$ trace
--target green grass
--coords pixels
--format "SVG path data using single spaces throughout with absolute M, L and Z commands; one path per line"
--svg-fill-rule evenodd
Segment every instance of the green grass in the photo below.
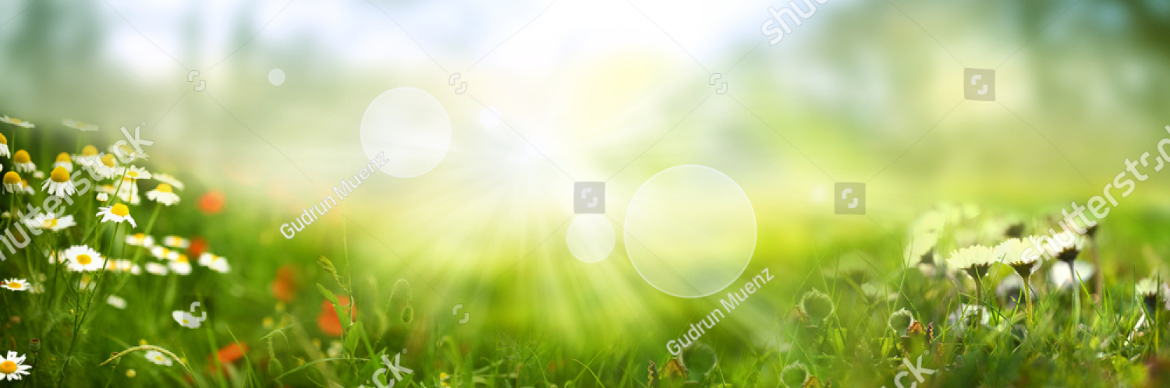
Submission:
M 763 238 L 748 275 L 767 265 L 777 277 L 673 362 L 662 344 L 680 334 L 683 325 L 709 313 L 722 295 L 696 300 L 672 298 L 654 293 L 617 296 L 600 289 L 565 309 L 578 309 L 568 318 L 529 301 L 550 296 L 525 293 L 534 271 L 549 269 L 558 291 L 568 272 L 561 267 L 506 267 L 488 273 L 489 282 L 458 281 L 482 295 L 468 327 L 455 323 L 446 297 L 454 288 L 435 289 L 436 278 L 420 278 L 402 265 L 385 272 L 346 221 L 339 228 L 278 245 L 263 237 L 282 215 L 263 211 L 264 201 L 229 192 L 234 213 L 203 214 L 194 203 L 207 188 L 190 181 L 179 206 L 163 207 L 148 199 L 130 208 L 139 225 L 132 232 L 205 239 L 211 252 L 228 257 L 233 270 L 220 274 L 196 263 L 190 275 L 134 275 L 113 270 L 79 274 L 49 261 L 45 253 L 86 242 L 107 257 L 163 263 L 145 249 L 124 244 L 128 224 L 99 223 L 92 192 L 66 208 L 79 224 L 60 232 L 46 232 L 0 265 L 0 278 L 28 278 L 41 292 L 0 291 L 5 319 L 0 326 L 0 349 L 26 355 L 32 374 L 2 386 L 203 387 L 369 387 L 385 356 L 412 370 L 396 387 L 499 387 L 796 386 L 895 386 L 896 379 L 909 388 L 912 378 L 902 359 L 934 371 L 918 387 L 1163 386 L 1169 312 L 1157 308 L 1153 325 L 1134 330 L 1145 309 L 1134 288 L 1139 279 L 1155 275 L 1161 259 L 1148 245 L 1159 243 L 1160 217 L 1137 213 L 1111 218 L 1081 261 L 1101 255 L 1104 289 L 1057 290 L 1046 281 L 1047 270 L 1057 262 L 1047 261 L 1033 280 L 1037 292 L 1030 311 L 994 292 L 1012 268 L 994 264 L 984 281 L 984 297 L 977 299 L 973 280 L 963 273 L 904 266 L 898 232 L 866 240 L 833 242 L 832 252 L 850 250 L 867 254 L 821 254 L 790 262 L 773 257 L 778 242 Z M 187 309 L 191 301 L 202 301 L 211 316 L 198 330 L 181 327 L 170 312 Z M 948 320 L 961 303 L 983 306 L 990 312 L 986 325 Z M 904 308 L 934 335 L 887 324 L 892 313 Z M 936 252 L 953 250 L 955 230 L 979 225 L 983 217 L 949 225 Z M 45 200 L 39 180 L 29 179 L 38 190 L 34 196 L 0 196 L 13 207 Z M 178 358 L 170 367 L 150 363 L 144 354 L 163 348 Z M 289 275 L 287 301 L 278 300 L 272 286 L 281 271 Z M 219 360 L 210 355 L 233 345 L 248 349 L 236 360 Z M 319 322 L 323 315 L 339 315 L 342 332 L 334 337 Z M 8 136 L 35 149 L 50 149 L 27 131 Z M 34 159 L 43 171 L 52 164 L 51 152 L 34 152 Z M 766 327 L 764 340 L 745 335 L 746 327 Z M 105 303 L 110 294 L 127 300 L 123 311 Z M 601 306 L 621 304 L 622 320 Z M 1028 221 L 1027 234 L 1040 229 L 1041 221 Z M 141 193 L 154 188 L 154 183 L 141 182 Z M 639 282 L 635 274 L 621 280 Z

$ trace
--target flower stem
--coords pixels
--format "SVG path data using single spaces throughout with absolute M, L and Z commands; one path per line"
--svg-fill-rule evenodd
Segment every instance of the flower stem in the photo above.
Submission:
M 1030 282 L 1030 275 L 1023 278 L 1024 282 L 1026 310 L 1029 322 L 1030 324 L 1032 321 L 1032 292 Z

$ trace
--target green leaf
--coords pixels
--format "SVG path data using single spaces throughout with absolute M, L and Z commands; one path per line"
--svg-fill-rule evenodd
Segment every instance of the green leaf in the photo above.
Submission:
M 356 386 L 364 384 L 368 387 L 371 387 L 366 381 L 372 381 L 371 378 L 376 370 L 383 367 L 381 356 L 385 353 L 384 349 L 373 356 L 361 366 L 358 372 L 358 380 L 353 382 L 352 386 Z
M 354 324 L 347 333 L 345 347 L 348 351 L 350 355 L 356 354 L 357 347 L 360 339 L 366 336 L 362 323 L 359 321 L 354 323 Z
M 828 331 L 827 339 L 830 345 L 837 354 L 843 356 L 845 355 L 845 347 L 846 329 L 842 328 L 835 328 Z
M 316 283 L 317 287 L 324 297 L 328 300 L 334 305 L 336 306 L 340 304 L 338 299 L 334 294 L 319 283 Z

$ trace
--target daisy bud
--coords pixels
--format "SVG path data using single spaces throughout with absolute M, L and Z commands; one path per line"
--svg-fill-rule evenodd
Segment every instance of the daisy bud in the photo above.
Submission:
M 41 348 L 41 343 L 39 339 L 40 338 L 34 338 L 30 340 L 29 347 L 30 352 L 35 353 L 33 354 L 38 353 Z
M 810 375 L 808 369 L 798 361 L 785 367 L 782 371 L 780 377 L 781 382 L 785 387 L 794 388 L 802 387 L 808 379 Z
M 894 330 L 900 335 L 905 335 L 908 329 L 915 321 L 915 320 L 910 312 L 904 308 L 902 308 L 891 315 L 887 322 L 890 328 Z
M 798 305 L 802 312 L 807 315 L 814 324 L 818 324 L 833 314 L 835 307 L 830 297 L 817 289 L 814 289 L 805 293 Z

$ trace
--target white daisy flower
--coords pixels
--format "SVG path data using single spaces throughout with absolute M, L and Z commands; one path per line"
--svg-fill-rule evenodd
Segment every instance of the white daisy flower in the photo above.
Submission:
M 117 188 L 117 196 L 121 199 L 133 205 L 138 205 L 140 202 L 139 190 L 137 184 L 137 180 L 128 178 L 124 178 L 122 183 L 116 186 Z
M 21 185 L 22 180 L 19 174 L 13 171 L 10 171 L 4 174 L 3 183 L 4 187 L 8 192 L 13 193 L 22 193 L 25 191 L 22 184 Z
M 141 267 L 128 260 L 118 260 L 118 267 L 121 272 L 127 272 L 133 275 L 141 275 Z
M 172 260 L 177 259 L 177 252 L 171 251 L 171 250 L 161 246 L 154 246 L 150 248 L 150 252 L 158 259 Z
M 184 248 L 184 249 L 189 247 L 189 240 L 180 237 L 171 235 L 173 236 L 165 236 L 163 241 L 164 245 L 174 248 Z
M 2 134 L 0 134 L 0 156 L 9 157 L 11 156 L 8 146 L 8 141 L 6 137 Z
M 145 353 L 145 357 L 153 363 L 170 367 L 173 363 L 171 359 L 162 353 L 156 350 L 150 350 Z
M 95 250 L 85 245 L 76 245 L 65 250 L 64 254 L 67 260 L 68 268 L 74 271 L 81 272 L 89 272 L 101 270 L 104 264 L 104 260 L 100 254 Z
M 9 290 L 16 291 L 25 291 L 31 288 L 29 284 L 25 279 L 21 279 L 11 278 L 0 282 L 0 288 L 5 288 Z
M 46 257 L 50 263 L 54 264 L 67 262 L 67 260 L 64 256 L 62 252 L 52 251 L 46 253 Z
M 59 167 L 64 167 L 67 171 L 72 172 L 73 166 L 72 159 L 69 154 L 65 152 L 61 152 L 57 157 L 53 165 L 54 168 Z
M 192 329 L 196 329 L 200 327 L 202 320 L 195 317 L 190 313 L 186 311 L 181 310 L 177 310 L 172 312 L 172 318 L 182 326 Z
M 99 126 L 71 119 L 64 119 L 61 124 L 71 128 L 77 129 L 83 132 L 92 131 L 99 131 Z
M 140 246 L 148 248 L 154 247 L 153 237 L 142 233 L 137 233 L 132 235 L 126 236 L 126 243 L 135 246 Z
M 1135 286 L 1135 290 L 1139 299 L 1142 301 L 1146 308 L 1146 315 L 1152 315 L 1160 307 L 1165 310 L 1170 310 L 1170 286 L 1164 283 L 1148 278 L 1139 281 Z
M 992 264 L 998 261 L 995 252 L 992 248 L 981 246 L 973 246 L 954 251 L 948 259 L 947 264 L 955 268 L 964 270 L 970 275 L 977 280 L 985 275 Z
M 199 264 L 220 273 L 226 273 L 230 271 L 230 266 L 225 258 L 209 253 L 203 253 L 199 259 Z
M 959 308 L 955 311 L 949 314 L 947 319 L 948 325 L 952 327 L 957 334 L 963 334 L 969 326 L 976 324 L 985 326 L 989 324 L 991 315 L 985 307 L 979 305 L 965 304 L 960 304 Z
M 947 216 L 943 213 L 937 210 L 931 210 L 918 217 L 915 221 L 911 228 L 911 234 L 916 236 L 930 234 L 941 235 L 947 223 Z
M 170 185 L 177 189 L 184 190 L 184 184 L 172 176 L 167 174 L 161 173 L 152 173 L 152 178 L 159 181 Z
M 86 145 L 82 150 L 80 155 L 75 155 L 73 159 L 79 164 L 86 166 L 93 166 L 98 163 L 100 163 L 101 156 L 95 146 L 91 145 Z
M 118 203 L 108 207 L 100 207 L 98 215 L 103 216 L 102 222 L 113 221 L 119 223 L 127 220 L 135 228 L 136 224 L 133 218 L 129 213 L 129 208 L 124 204 Z
M 339 340 L 334 340 L 330 342 L 330 346 L 325 353 L 331 358 L 335 358 L 340 357 L 344 349 L 342 344 Z
M 1095 269 L 1092 264 L 1084 261 L 1075 261 L 1071 268 L 1067 265 L 1056 264 L 1050 267 L 1048 279 L 1055 286 L 1062 289 L 1069 288 L 1074 288 L 1079 289 L 1082 282 L 1087 282 L 1095 274 Z
M 100 192 L 96 194 L 96 200 L 100 202 L 105 202 L 109 200 L 109 193 Z
M 1013 238 L 1007 240 L 995 247 L 995 254 L 1003 263 L 1012 267 L 1022 277 L 1026 279 L 1038 268 L 1041 263 L 1041 252 L 1037 251 L 1032 245 L 1017 238 Z
M 0 121 L 25 128 L 34 128 L 35 126 L 34 124 L 15 118 L 10 118 L 9 116 L 5 115 L 6 116 L 0 117 Z
M 178 203 L 180 198 L 172 191 L 172 186 L 166 183 L 160 183 L 155 190 L 149 191 L 146 193 L 147 198 L 168 206 Z
M 191 273 L 192 267 L 186 255 L 178 254 L 176 259 L 169 262 L 168 267 L 174 272 L 180 275 L 187 275 Z
M 35 170 L 37 171 L 33 171 L 32 176 L 36 179 L 44 179 L 44 172 L 39 170 Z
M 115 295 L 109 295 L 107 299 L 107 303 L 112 306 L 120 310 L 124 310 L 127 305 L 126 301 L 122 298 Z
M 169 271 L 165 265 L 155 262 L 147 262 L 144 267 L 145 271 L 151 274 L 163 276 L 167 275 Z
M 933 251 L 937 245 L 939 238 L 938 234 L 930 233 L 921 233 L 913 236 L 904 251 L 904 259 L 908 267 L 915 266 L 921 264 L 927 264 L 937 266 L 938 264 L 935 259 Z
M 15 166 L 15 170 L 19 172 L 31 173 L 36 170 L 35 163 L 32 162 L 30 156 L 28 152 L 24 150 L 17 150 L 12 159 Z
M 51 212 L 46 213 L 39 213 L 32 219 L 27 221 L 26 224 L 33 228 L 46 229 L 56 232 L 70 227 L 76 225 L 73 216 L 71 215 L 61 217 Z
M 117 162 L 114 154 L 105 154 L 99 158 L 98 162 L 92 166 L 95 173 L 105 179 L 112 179 L 117 173 Z
M 28 370 L 32 368 L 32 366 L 23 364 L 26 357 L 24 356 L 20 356 L 16 351 L 8 351 L 6 357 L 0 357 L 0 380 L 20 380 L 23 375 L 29 375 Z
M 60 197 L 70 196 L 76 192 L 76 188 L 70 178 L 69 172 L 65 168 L 58 166 L 54 168 L 49 179 L 44 181 L 42 185 L 42 190 L 46 190 L 46 192 L 54 195 Z
M 109 151 L 110 153 L 115 154 L 128 163 L 137 160 L 148 160 L 149 156 L 145 153 L 138 152 L 130 146 L 125 144 L 119 145 L 115 144 L 110 146 Z
M 87 274 L 83 274 L 81 278 L 78 282 L 78 288 L 85 290 L 92 290 L 96 287 L 96 283 L 95 279 L 93 279 Z
M 129 260 L 120 259 L 118 260 L 106 260 L 106 266 L 107 270 L 125 273 L 131 273 L 132 275 L 136 275 L 140 274 L 141 269 L 139 267 Z
M 142 167 L 130 165 L 131 166 L 126 166 L 119 169 L 119 174 L 127 178 L 136 180 L 139 179 L 148 179 L 152 178 L 152 174 Z

